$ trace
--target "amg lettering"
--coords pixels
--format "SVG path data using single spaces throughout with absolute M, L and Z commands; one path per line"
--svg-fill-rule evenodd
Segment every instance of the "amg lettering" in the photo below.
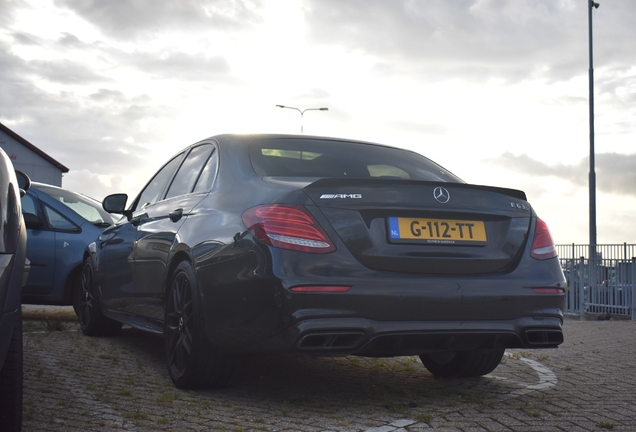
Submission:
M 319 199 L 344 199 L 349 198 L 356 199 L 360 199 L 362 198 L 362 194 L 322 194 Z

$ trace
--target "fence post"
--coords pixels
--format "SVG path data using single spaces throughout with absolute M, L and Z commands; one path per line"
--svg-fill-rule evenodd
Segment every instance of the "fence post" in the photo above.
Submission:
M 584 317 L 584 299 L 585 291 L 584 293 L 585 271 L 585 262 L 584 257 L 581 257 L 579 266 L 580 272 L 577 272 L 578 284 L 578 305 L 579 315 L 581 318 Z M 589 259 L 588 261 L 588 267 L 589 265 Z
M 577 277 L 579 269 L 575 264 L 575 243 L 572 243 L 571 248 L 570 263 L 571 261 L 569 279 L 568 283 L 570 288 L 569 293 L 570 300 L 568 305 L 571 309 L 571 313 L 580 312 L 579 301 L 580 294 L 579 289 L 580 284 Z
M 629 285 L 631 290 L 632 296 L 632 322 L 636 317 L 636 312 L 634 311 L 636 308 L 636 257 L 632 257 L 632 277 Z
M 570 313 L 575 313 L 577 310 L 577 298 L 578 294 L 577 289 L 577 283 L 575 282 L 576 274 L 576 267 L 574 258 L 570 258 L 570 271 L 568 276 L 569 296 L 568 306 L 570 310 Z

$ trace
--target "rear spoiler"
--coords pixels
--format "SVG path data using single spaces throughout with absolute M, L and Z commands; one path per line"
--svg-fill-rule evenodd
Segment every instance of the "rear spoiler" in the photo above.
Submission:
M 438 182 L 428 181 L 399 179 L 395 178 L 371 178 L 367 179 L 355 178 L 323 178 L 309 184 L 304 189 L 322 188 L 327 187 L 364 185 L 368 186 L 373 184 L 382 185 L 392 184 L 395 185 L 406 184 L 410 185 L 417 184 L 435 186 L 448 186 L 487 191 L 503 194 L 521 200 L 527 201 L 526 194 L 522 191 L 514 189 L 490 186 L 461 183 Z

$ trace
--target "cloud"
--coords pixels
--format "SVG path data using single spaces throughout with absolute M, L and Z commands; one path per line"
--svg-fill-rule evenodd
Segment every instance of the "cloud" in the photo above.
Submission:
M 16 44 L 27 45 L 34 45 L 36 46 L 41 45 L 41 40 L 38 38 L 28 33 L 22 32 L 15 32 L 11 35 Z
M 9 44 L 4 43 L 0 40 L 0 91 L 2 91 L 5 87 L 14 85 L 17 80 L 24 82 L 24 76 L 27 64 L 24 60 L 16 56 L 11 52 Z
M 25 7 L 27 3 L 23 0 L 3 0 L 2 5 L 2 13 L 0 13 L 0 27 L 7 27 L 14 22 L 15 18 L 15 10 L 21 9 Z
M 62 53 L 56 60 L 32 60 L 26 61 L 14 53 L 11 44 L 0 42 L 0 84 L 9 81 L 13 84 L 32 82 L 42 80 L 58 83 L 75 85 L 92 84 L 108 81 L 107 77 L 93 71 L 92 67 L 88 64 L 66 59 Z M 53 49 L 48 42 L 30 34 L 21 32 L 17 32 L 12 34 L 15 43 L 25 45 L 34 45 L 48 49 Z M 60 39 L 68 41 L 60 43 L 67 45 L 77 38 L 67 34 Z
M 569 79 L 587 72 L 587 2 L 543 0 L 513 1 L 487 0 L 465 0 L 461 1 L 431 0 L 424 2 L 405 0 L 309 0 L 306 15 L 311 40 L 316 43 L 343 46 L 350 50 L 359 50 L 395 63 L 407 62 L 411 68 L 417 68 L 422 76 L 437 79 L 448 77 L 461 77 L 468 80 L 481 80 L 494 77 L 516 82 L 531 78 L 540 78 L 550 82 Z M 601 41 L 596 44 L 596 51 L 604 50 L 605 66 L 621 62 L 636 55 L 636 44 L 610 44 L 622 33 L 629 34 L 632 23 L 631 3 L 628 1 L 610 5 L 595 22 L 599 35 L 607 35 L 605 42 Z
M 141 183 L 137 184 L 132 176 L 120 173 L 109 175 L 102 175 L 94 173 L 87 169 L 73 170 L 63 176 L 63 187 L 71 190 L 78 191 L 93 198 L 101 201 L 106 196 L 113 193 L 129 193 L 129 204 L 133 198 L 135 193 L 144 186 Z
M 223 30 L 227 30 L 246 27 L 259 18 L 256 7 L 253 2 L 245 0 L 222 1 L 216 0 L 191 0 L 169 1 L 141 0 L 129 1 L 77 0 L 56 0 L 55 5 L 70 9 L 97 27 L 105 34 L 115 39 L 122 40 L 134 39 L 142 36 L 147 37 L 149 33 L 168 32 L 174 29 L 187 29 L 193 31 L 213 28 Z
M 142 170 L 148 160 L 154 163 L 154 159 L 148 156 L 148 149 L 165 139 L 167 120 L 175 116 L 176 108 L 152 103 L 152 99 L 146 95 L 130 97 L 117 90 L 100 88 L 86 98 L 67 92 L 52 94 L 26 83 L 17 82 L 13 86 L 3 86 L 3 99 L 11 102 L 12 110 L 3 112 L 3 123 L 17 133 L 72 170 L 86 169 L 95 173 L 110 173 L 133 172 Z
M 80 48 L 84 47 L 84 45 L 77 36 L 74 35 L 69 33 L 63 33 L 59 39 L 58 41 L 59 45 L 63 47 L 74 48 Z
M 152 52 L 136 52 L 130 55 L 122 55 L 125 60 L 126 64 L 136 67 L 150 76 L 168 79 L 188 81 L 192 80 L 203 81 L 207 81 L 214 77 L 225 75 L 228 76 L 230 72 L 230 66 L 227 60 L 221 56 L 215 56 L 209 57 L 203 54 L 189 54 L 182 52 L 172 52 L 159 54 Z
M 517 155 L 507 152 L 498 158 L 486 161 L 504 168 L 533 177 L 547 177 L 551 176 L 568 181 L 578 186 L 588 186 L 589 166 L 589 158 L 585 158 L 575 165 L 568 165 L 560 163 L 554 164 L 549 164 L 533 159 L 526 155 Z M 595 155 L 595 169 L 597 188 L 602 192 L 624 195 L 636 196 L 636 154 L 601 153 Z
M 37 60 L 28 62 L 28 71 L 35 74 L 39 77 L 52 82 L 77 85 L 86 84 L 92 84 L 109 81 L 108 78 L 95 72 L 90 68 L 81 63 L 64 59 L 53 61 L 45 61 Z

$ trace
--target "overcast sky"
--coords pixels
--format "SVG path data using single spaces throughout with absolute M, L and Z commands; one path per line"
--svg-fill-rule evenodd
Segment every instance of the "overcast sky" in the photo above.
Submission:
M 300 133 L 301 120 L 298 111 L 275 108 L 276 103 L 304 109 L 328 106 L 329 112 L 309 111 L 304 114 L 304 133 L 366 140 L 408 148 L 430 157 L 468 182 L 523 189 L 539 215 L 547 222 L 557 243 L 589 242 L 588 214 L 589 130 L 588 79 L 588 0 L 282 0 L 274 1 L 212 0 L 167 1 L 145 0 L 2 0 L 0 19 L 0 121 L 70 169 L 62 185 L 100 199 L 112 192 L 127 192 L 132 197 L 170 156 L 189 144 L 215 134 L 257 132 Z M 632 0 L 599 0 L 601 8 L 593 10 L 598 243 L 636 243 L 636 2 Z

